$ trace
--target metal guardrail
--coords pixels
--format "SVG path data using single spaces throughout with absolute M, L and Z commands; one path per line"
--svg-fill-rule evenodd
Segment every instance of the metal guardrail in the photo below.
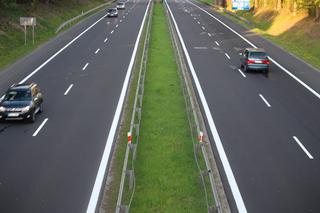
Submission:
M 108 5 L 112 3 L 114 1 L 111 1 L 104 3 L 98 6 L 83 13 L 68 20 L 63 23 L 56 29 L 55 33 L 57 33 L 66 26 L 71 23 L 84 16 L 85 16 L 90 13 L 103 7 Z
M 139 132 L 141 119 L 142 103 L 144 92 L 144 84 L 146 69 L 148 54 L 150 35 L 151 23 L 153 6 L 153 2 L 151 2 L 146 30 L 146 33 L 140 66 L 138 79 L 133 108 L 133 110 L 130 125 L 130 129 L 128 133 L 128 144 L 127 144 L 125 156 L 121 179 L 118 196 L 116 209 L 116 213 L 123 212 L 129 212 L 129 211 L 135 191 L 135 183 L 134 162 L 136 155 L 136 151 L 139 141 Z M 127 205 L 123 204 L 123 194 L 125 186 L 127 176 L 129 178 L 128 183 L 131 194 L 129 203 Z M 128 169 L 128 165 L 129 157 L 131 157 L 132 164 L 131 165 L 131 169 Z M 132 138 L 134 138 L 135 143 L 132 143 Z
M 214 159 L 210 142 L 208 140 L 206 128 L 196 96 L 193 88 L 193 84 L 190 75 L 188 67 L 185 61 L 184 55 L 177 35 L 169 13 L 167 8 L 166 10 L 167 16 L 171 35 L 176 57 L 178 62 L 179 70 L 179 74 L 181 81 L 186 105 L 190 128 L 193 137 L 192 138 L 194 146 L 194 154 L 195 158 L 200 174 L 201 180 L 204 190 L 206 199 L 207 207 L 208 212 L 227 213 L 231 212 L 223 189 L 223 193 L 221 187 L 222 185 L 219 173 Z M 211 194 L 207 190 L 207 183 L 206 179 L 209 179 L 211 190 Z M 212 195 L 215 203 L 210 202 L 208 195 Z M 205 165 L 205 168 L 201 168 L 201 161 L 204 161 Z M 226 198 L 221 202 L 221 197 Z M 207 138 L 207 141 L 204 141 L 204 138 Z

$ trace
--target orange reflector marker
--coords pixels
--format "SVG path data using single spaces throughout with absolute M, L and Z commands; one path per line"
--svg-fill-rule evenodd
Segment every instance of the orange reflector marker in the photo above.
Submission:
M 199 142 L 204 142 L 204 136 L 202 131 L 199 132 L 199 137 L 198 138 Z
M 132 136 L 131 132 L 128 132 L 128 138 L 127 136 L 128 140 L 128 144 L 131 144 L 132 140 Z

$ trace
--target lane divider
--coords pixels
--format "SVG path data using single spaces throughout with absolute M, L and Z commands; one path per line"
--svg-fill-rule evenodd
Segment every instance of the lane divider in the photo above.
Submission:
M 238 70 L 243 77 L 246 78 L 246 75 L 240 70 L 242 69 L 238 69 Z
M 34 134 L 31 136 L 36 137 L 41 130 L 47 122 L 48 120 L 48 118 L 46 118 L 41 124 L 38 128 L 34 133 Z
M 86 63 L 84 67 L 82 69 L 83 71 L 88 67 L 89 63 Z
M 221 46 L 220 45 L 216 40 L 215 43 L 217 46 Z
M 295 136 L 293 136 L 293 138 L 295 141 L 305 153 L 309 158 L 309 159 L 313 160 L 311 159 L 315 159 L 314 158 L 305 147 L 299 139 Z
M 98 48 L 95 52 L 96 55 L 100 50 L 100 48 Z
M 71 84 L 67 89 L 64 94 L 65 97 L 69 92 L 73 86 L 73 84 Z
M 260 97 L 269 108 L 271 107 L 270 103 L 268 102 L 262 94 L 259 94 Z
M 226 53 L 225 52 L 225 56 L 230 60 L 231 59 L 229 55 Z
M 108 39 L 107 37 L 104 41 L 105 44 L 108 40 Z
M 166 0 L 164 0 L 172 19 L 180 41 L 191 73 L 200 99 L 209 125 L 210 130 L 214 139 L 215 144 L 225 172 L 226 176 L 228 180 L 231 191 L 237 207 L 238 211 L 242 213 L 247 213 L 247 211 L 242 197 L 237 183 L 232 170 L 228 159 L 222 144 L 222 142 L 217 129 L 204 94 L 198 78 L 187 49 L 182 36 L 181 35 L 179 28 L 173 15 L 171 9 Z

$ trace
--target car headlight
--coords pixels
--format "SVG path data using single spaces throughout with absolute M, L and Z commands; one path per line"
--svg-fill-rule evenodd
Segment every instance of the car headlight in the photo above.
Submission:
M 29 111 L 30 110 L 30 106 L 26 106 L 26 107 L 21 108 L 21 112 L 24 113 Z
M 0 112 L 3 112 L 7 109 L 5 107 L 1 106 L 0 107 Z

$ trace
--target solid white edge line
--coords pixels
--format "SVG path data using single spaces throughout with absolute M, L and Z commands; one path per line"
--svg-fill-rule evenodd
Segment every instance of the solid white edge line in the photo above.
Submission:
M 189 55 L 185 44 L 178 27 L 174 17 L 170 8 L 166 0 L 165 1 L 167 6 L 179 38 L 189 66 L 190 70 L 202 104 L 207 118 L 210 129 L 214 139 L 222 164 L 230 186 L 238 211 L 242 213 L 246 213 L 247 211 L 240 192 L 232 170 L 225 152 L 218 132 L 211 113 L 207 102 L 203 92 L 201 86 L 194 68 Z
M 100 50 L 100 48 L 98 48 L 95 52 L 96 55 Z
M 84 70 L 88 67 L 89 63 L 86 63 L 84 67 L 81 69 Z
M 221 46 L 220 45 L 216 40 L 215 43 L 217 46 Z
M 226 53 L 225 52 L 225 56 L 230 60 L 231 59 L 229 55 Z
M 305 147 L 299 139 L 295 136 L 293 136 L 293 138 L 300 147 L 305 153 L 309 158 L 310 159 L 314 159 L 314 158 Z
M 270 61 L 271 61 L 286 73 L 295 80 L 308 90 L 319 99 L 320 99 L 320 94 L 317 92 L 315 90 L 305 83 L 300 79 L 273 59 L 274 58 L 269 57 Z M 237 35 L 246 42 L 250 45 L 255 48 L 257 48 L 257 47 L 243 36 L 241 35 L 226 24 L 219 19 L 214 16 L 208 12 L 197 5 L 193 3 L 188 0 L 187 2 L 188 2 L 201 10 L 213 18 L 224 26 L 231 31 Z
M 246 76 L 239 68 L 238 70 L 245 79 L 246 77 Z
M 73 86 L 73 84 L 71 84 L 65 92 L 64 95 L 65 97 L 67 95 Z
M 151 0 L 149 2 L 139 31 L 130 62 L 128 67 L 126 76 L 123 85 L 117 106 L 115 113 L 109 133 L 107 139 L 106 144 L 101 161 L 99 167 L 89 202 L 86 212 L 89 213 L 95 213 L 96 208 L 103 183 L 105 175 L 111 150 L 115 135 L 121 114 L 125 98 L 126 93 L 128 86 L 134 63 L 135 57 L 137 53 L 138 46 L 142 32 L 143 28 L 149 9 Z
M 46 123 L 48 120 L 48 118 L 46 118 L 37 129 L 32 136 L 35 137 L 37 136 L 40 131 Z
M 272 107 L 271 106 L 267 100 L 266 100 L 262 94 L 259 94 L 260 97 L 268 107 Z
M 107 37 L 104 41 L 105 44 L 108 40 L 108 39 Z
M 73 43 L 85 33 L 106 17 L 106 15 L 103 16 L 103 17 L 99 19 L 94 23 L 91 25 L 81 33 L 73 39 L 67 44 L 53 55 L 43 63 L 27 76 L 22 80 L 18 83 L 20 84 L 24 83 L 35 74 L 42 68 L 58 55 L 64 50 L 68 47 Z

